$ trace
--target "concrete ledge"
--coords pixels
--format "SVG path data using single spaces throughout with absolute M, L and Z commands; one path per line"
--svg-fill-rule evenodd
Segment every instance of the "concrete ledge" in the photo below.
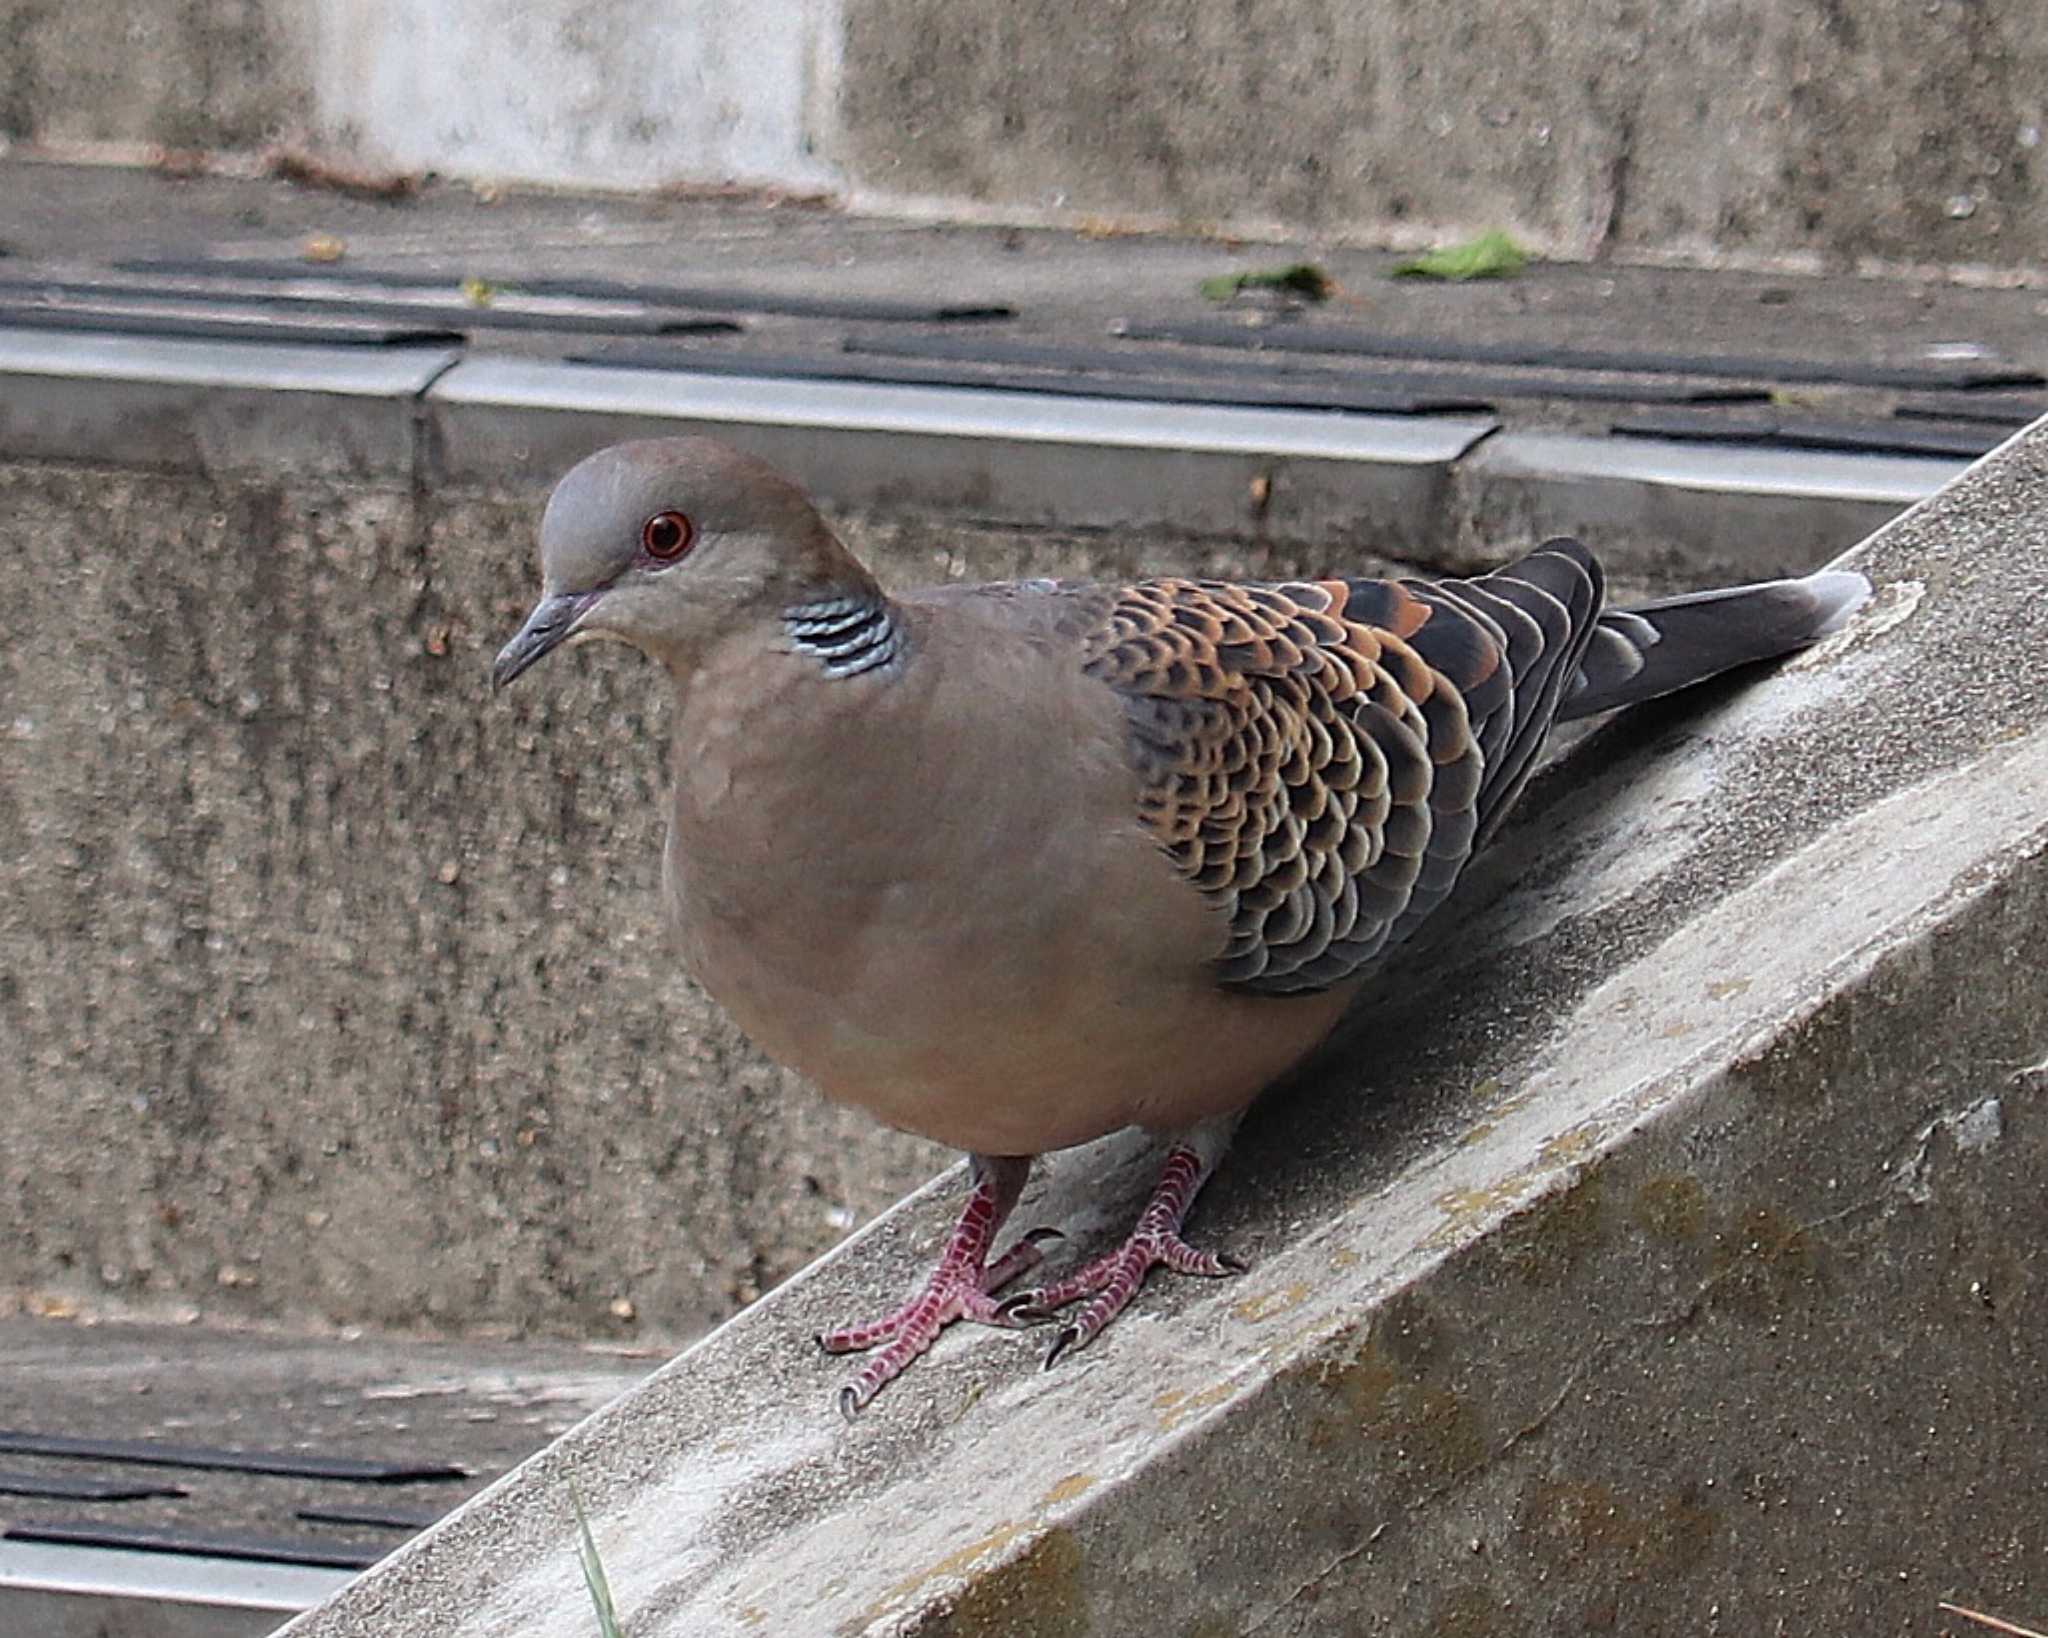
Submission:
M 1783 573 L 1797 542 L 1829 539 L 1846 548 L 1963 472 L 1967 461 L 1707 445 L 1654 438 L 1599 437 L 1521 429 L 1490 439 L 1459 464 L 1455 532 L 1464 550 L 1445 551 L 1446 560 L 1490 567 L 1504 560 L 1503 543 L 1567 534 L 1586 540 L 1610 563 L 1653 574 L 1684 562 L 1702 580 L 1764 579 Z
M 1203 533 L 1233 528 L 1284 541 L 1363 540 L 1385 555 L 1466 570 L 1500 562 L 1531 540 L 1572 532 L 1594 544 L 1618 571 L 1668 573 L 1682 565 L 1699 579 L 1768 578 L 1809 554 L 1799 543 L 1825 539 L 1846 547 L 1959 473 L 1967 462 L 1503 430 L 1492 419 L 1239 409 L 1004 392 L 717 376 L 490 358 L 461 362 L 432 385 L 442 476 L 460 485 L 540 485 L 604 443 L 666 431 L 707 430 L 737 439 L 790 472 L 829 504 L 852 509 L 962 516 L 1016 526 L 1081 529 L 1136 527 Z
M 1041 528 L 1158 527 L 1204 532 L 1237 527 L 1296 540 L 1360 531 L 1393 556 L 1428 556 L 1447 497 L 1449 470 L 1496 422 L 1472 417 L 1413 418 L 1145 403 L 1053 395 L 659 372 L 493 358 L 461 364 L 431 390 L 445 472 L 456 483 L 548 482 L 589 451 L 625 436 L 689 429 L 716 430 L 776 462 L 827 503 L 849 508 L 938 513 Z
M 271 1633 L 294 1614 L 311 1607 L 353 1580 L 353 1572 L 149 1553 L 0 1541 L 0 1606 L 16 1631 L 44 1638 L 252 1638 Z
M 2048 740 L 2048 424 L 2044 422 L 1854 554 L 1883 589 L 1850 630 L 1779 672 L 1626 717 L 1555 770 L 1462 900 L 1462 914 L 1362 1014 L 1317 1072 L 1264 1104 L 1200 1215 L 1201 1236 L 1252 1259 L 1242 1281 L 1161 1283 L 1102 1347 L 1042 1375 L 1028 1337 L 955 1334 L 849 1431 L 829 1410 L 837 1372 L 806 1336 L 895 1296 L 940 1234 L 955 1191 L 935 1184 L 731 1323 L 291 1630 L 294 1638 L 569 1631 L 588 1617 L 568 1524 L 571 1485 L 588 1504 L 628 1632 L 659 1634 L 1897 1630 L 1933 1619 L 1939 1596 L 2022 1613 L 2048 1580 L 2036 1500 L 2048 1475 L 2036 1388 L 2048 1363 L 2039 1203 L 2048 1177 Z M 1120 1139 L 1061 1160 L 1019 1218 L 1077 1229 L 1080 1256 L 1143 1188 L 1142 1146 Z
M 415 404 L 427 387 L 461 355 L 450 347 L 381 349 L 218 343 L 0 328 L 0 458 L 113 461 L 138 468 L 187 471 L 288 470 L 362 477 L 401 475 L 413 467 Z
M 736 439 L 786 468 L 829 508 L 882 515 L 949 518 L 1031 529 L 1143 529 L 1318 546 L 1345 540 L 1386 556 L 1461 570 L 1493 562 L 1532 539 L 1569 531 L 1590 540 L 1621 574 L 1762 577 L 1807 564 L 1847 545 L 1961 470 L 1951 461 L 1502 430 L 1490 416 L 1414 417 L 1136 402 L 1073 396 L 610 368 L 510 357 L 464 358 L 459 349 L 290 346 L 0 330 L 0 457 L 95 462 L 170 472 L 314 474 L 531 496 L 590 450 L 622 437 L 695 427 Z

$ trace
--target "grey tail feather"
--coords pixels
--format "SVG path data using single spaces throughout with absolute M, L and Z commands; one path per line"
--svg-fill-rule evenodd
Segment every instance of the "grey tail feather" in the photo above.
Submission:
M 1813 644 L 1840 629 L 1871 593 L 1869 580 L 1853 571 L 1823 570 L 1804 577 L 1704 592 L 1604 611 L 1556 717 L 1562 722 L 1642 702 L 1703 681 L 1735 667 L 1783 655 Z

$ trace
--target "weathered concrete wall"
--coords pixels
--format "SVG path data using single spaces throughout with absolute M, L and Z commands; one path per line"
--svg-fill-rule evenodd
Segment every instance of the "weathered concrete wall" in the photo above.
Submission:
M 54 143 L 156 144 L 176 149 L 251 148 L 272 140 L 303 121 L 311 82 L 311 30 L 319 0 L 203 0 L 175 7 L 118 0 L 0 0 L 0 136 Z
M 1546 0 L 1365 7 L 1350 0 L 1114 0 L 1087 8 L 1039 0 L 774 0 L 744 7 L 623 0 L 502 7 L 475 1 L 218 0 L 178 10 L 0 0 L 0 133 L 38 141 L 251 148 L 284 138 L 375 166 L 606 186 L 737 180 L 843 191 L 862 204 L 1223 226 L 1381 241 L 1505 224 L 1558 256 L 1813 257 L 2047 266 L 2048 13 L 2031 0 L 1932 0 L 1926 5 L 1848 9 L 1756 0 L 1588 8 Z
M 18 465 L 0 469 L 0 526 L 20 589 L 1 613 L 0 1010 L 10 1047 L 0 1096 L 10 1137 L 0 1155 L 0 1285 L 91 1308 L 175 1308 L 404 1327 L 631 1333 L 627 1302 L 656 1335 L 691 1334 L 801 1263 L 931 1170 L 937 1151 L 880 1136 L 783 1085 L 676 971 L 654 919 L 664 773 L 660 697 L 643 668 L 584 662 L 529 697 L 493 705 L 482 658 L 529 597 L 531 508 L 503 498 L 440 497 L 284 475 L 269 483 Z
M 905 192 L 1196 221 L 1264 221 L 1327 231 L 1394 231 L 1506 222 L 1561 252 L 1815 252 L 1930 262 L 2040 260 L 2048 253 L 2038 146 L 2048 123 L 2048 16 L 2027 0 L 1958 1 L 1853 12 L 1761 0 L 1611 8 L 1461 0 L 1449 6 L 1357 6 L 1349 0 L 1228 8 L 1195 0 L 1100 6 L 950 4 L 950 0 L 849 0 L 845 83 L 847 169 L 864 183 Z
M 494 0 L 361 0 L 340 4 L 319 4 L 313 132 L 380 166 L 615 187 L 647 187 L 676 181 L 740 179 L 816 188 L 830 179 L 814 152 L 816 131 L 827 121 L 838 46 L 838 0 L 752 0 L 740 7 L 709 0 L 548 0 L 509 7 Z
M 818 131 L 829 128 L 839 48 L 838 0 L 764 0 L 741 8 L 666 0 L 558 0 L 509 7 L 482 0 L 210 0 L 182 7 L 0 0 L 0 135 L 64 146 L 248 150 L 291 141 L 374 167 L 610 187 L 650 187 L 676 181 L 742 179 L 816 188 L 830 176 L 815 154 Z
M 843 102 L 845 165 L 861 184 L 899 192 L 1195 222 L 1263 221 L 1316 231 L 1381 233 L 1506 224 L 1567 255 L 1642 252 L 1864 255 L 1923 262 L 2048 260 L 2041 140 L 2048 127 L 2048 14 L 2030 0 L 1934 0 L 1925 6 L 1842 9 L 1761 0 L 1592 8 L 1533 0 L 1455 0 L 1446 6 L 1364 6 L 1345 0 L 1224 6 L 1201 0 L 1128 0 L 1078 9 L 1050 0 L 848 0 Z

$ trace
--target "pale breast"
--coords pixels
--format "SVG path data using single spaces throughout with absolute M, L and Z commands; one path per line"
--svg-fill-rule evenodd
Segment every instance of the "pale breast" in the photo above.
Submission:
M 914 630 L 912 662 L 896 675 L 830 680 L 781 664 L 764 678 L 756 654 L 745 685 L 700 690 L 720 712 L 678 712 L 676 808 L 668 855 L 669 905 L 690 969 L 761 1047 L 827 1092 L 891 1124 L 976 1152 L 1033 1153 L 1078 1143 L 1133 1123 L 1173 1125 L 1243 1103 L 1323 1035 L 1342 1003 L 1328 996 L 1287 1003 L 1225 995 L 1213 980 L 1228 921 L 1185 883 L 1140 821 L 1120 705 L 1107 688 L 1056 666 L 1016 634 L 951 618 L 942 634 Z

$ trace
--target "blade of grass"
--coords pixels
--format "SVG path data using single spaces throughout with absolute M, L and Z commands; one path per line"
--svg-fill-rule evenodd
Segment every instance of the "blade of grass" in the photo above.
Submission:
M 623 1631 L 618 1619 L 607 1577 L 595 1543 L 579 1493 L 573 1484 L 568 1488 L 579 1535 L 577 1555 L 598 1622 L 600 1638 L 623 1638 Z
M 1938 1608 L 1957 1615 L 1990 1629 L 2019 1638 L 2048 1638 L 2036 1630 L 2015 1624 L 1994 1616 L 1946 1601 L 1939 1601 Z

